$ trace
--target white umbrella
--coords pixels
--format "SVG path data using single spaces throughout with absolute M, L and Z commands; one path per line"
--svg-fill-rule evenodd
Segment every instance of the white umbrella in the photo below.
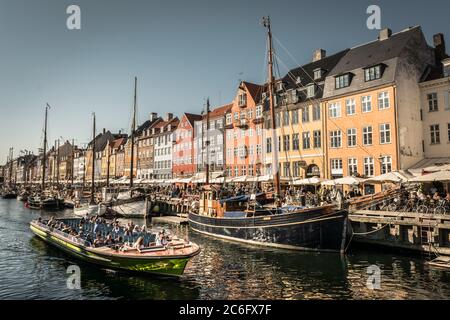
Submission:
M 437 181 L 442 182 L 450 182 L 450 171 L 444 170 L 446 171 L 441 171 L 435 172 L 417 177 L 408 180 L 408 182 L 413 182 L 411 183 L 418 182 L 433 182 Z
M 339 178 L 340 179 L 328 180 L 324 181 L 320 184 L 328 186 L 341 185 L 358 185 L 364 182 L 366 180 L 364 179 L 356 177 L 348 176 L 347 177 Z
M 406 182 L 407 181 L 413 177 L 411 174 L 407 173 L 404 171 L 400 172 L 394 171 L 375 177 L 366 179 L 365 183 L 383 183 L 387 182 L 398 183 Z
M 318 177 L 314 177 L 312 178 L 302 179 L 293 181 L 291 184 L 294 185 L 318 185 L 325 181 L 326 180 Z

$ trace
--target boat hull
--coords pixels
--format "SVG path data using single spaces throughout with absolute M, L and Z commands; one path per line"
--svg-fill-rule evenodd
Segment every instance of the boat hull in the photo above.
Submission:
M 281 214 L 248 218 L 218 218 L 200 215 L 192 213 L 189 214 L 189 225 L 195 231 L 223 239 L 255 245 L 295 250 L 333 252 L 342 252 L 345 246 L 347 218 L 347 213 L 344 211 L 328 212 L 324 213 L 322 209 L 310 210 L 305 212 Z
M 115 214 L 125 217 L 134 218 L 144 217 L 148 215 L 145 200 L 137 200 L 139 201 L 121 203 L 119 204 L 112 204 L 110 208 L 111 211 Z
M 46 242 L 79 259 L 91 263 L 113 269 L 125 270 L 127 271 L 169 276 L 181 276 L 184 272 L 186 265 L 192 256 L 184 257 L 180 257 L 133 259 L 109 255 L 105 255 L 95 252 L 83 246 L 78 246 L 59 235 L 51 232 L 35 224 L 31 223 L 30 228 L 33 233 Z
M 84 206 L 76 208 L 74 208 L 74 214 L 81 217 L 84 217 L 88 215 L 91 216 L 95 215 L 99 215 L 100 216 L 105 214 L 106 212 L 106 206 L 102 205 L 91 205 L 87 206 Z

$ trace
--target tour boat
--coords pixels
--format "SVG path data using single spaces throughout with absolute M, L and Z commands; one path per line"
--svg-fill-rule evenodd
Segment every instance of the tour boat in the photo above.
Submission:
M 181 276 L 184 272 L 186 266 L 190 259 L 197 255 L 201 251 L 198 245 L 182 239 L 173 238 L 165 245 L 153 245 L 145 248 L 141 248 L 139 253 L 138 249 L 129 248 L 125 251 L 117 250 L 112 246 L 105 246 L 95 247 L 91 246 L 90 242 L 80 237 L 71 235 L 49 226 L 37 220 L 30 222 L 30 227 L 33 233 L 48 243 L 69 254 L 84 261 L 108 268 L 150 274 L 170 276 Z M 63 222 L 68 225 L 78 226 L 80 219 L 57 219 L 56 222 Z

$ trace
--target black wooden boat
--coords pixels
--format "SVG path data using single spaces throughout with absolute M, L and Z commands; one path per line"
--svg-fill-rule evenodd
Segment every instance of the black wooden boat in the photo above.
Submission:
M 244 199 L 215 200 L 215 191 L 205 191 L 202 195 L 198 212 L 189 212 L 189 225 L 195 231 L 222 239 L 236 241 L 254 245 L 296 250 L 332 252 L 343 252 L 345 248 L 347 231 L 347 211 L 338 209 L 333 205 L 311 208 L 292 207 L 270 208 L 259 208 L 245 209 L 248 205 Z

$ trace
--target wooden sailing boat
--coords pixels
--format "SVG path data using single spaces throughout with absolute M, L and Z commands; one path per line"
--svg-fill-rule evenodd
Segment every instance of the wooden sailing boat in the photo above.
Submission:
M 117 215 L 129 217 L 145 217 L 148 212 L 148 207 L 144 195 L 137 192 L 134 188 L 134 172 L 135 150 L 136 121 L 137 109 L 137 77 L 134 78 L 134 94 L 133 115 L 131 127 L 130 141 L 131 145 L 130 174 L 129 192 L 119 193 L 116 200 L 113 201 L 110 207 L 111 211 Z
M 85 203 L 76 203 L 74 207 L 74 214 L 80 216 L 103 215 L 106 211 L 106 207 L 104 204 L 95 202 L 95 171 L 96 135 L 96 117 L 94 112 L 93 114 L 93 132 L 91 168 L 92 166 L 91 179 L 91 187 L 90 198 L 89 202 Z
M 220 190 L 212 186 L 206 186 L 200 197 L 199 209 L 189 213 L 189 224 L 192 229 L 198 232 L 223 239 L 264 246 L 298 250 L 344 252 L 346 240 L 347 212 L 339 209 L 334 205 L 330 205 L 312 208 L 292 207 L 280 207 L 279 202 L 281 191 L 276 152 L 273 152 L 274 156 L 273 162 L 274 192 L 275 205 L 265 206 L 261 204 L 269 200 L 266 194 L 246 196 L 239 196 L 226 199 L 220 199 Z M 275 118 L 273 60 L 272 37 L 269 17 L 264 17 L 263 22 L 268 31 L 269 50 L 268 83 L 270 109 L 272 124 L 272 143 L 276 143 Z M 274 146 L 272 150 L 278 150 Z

